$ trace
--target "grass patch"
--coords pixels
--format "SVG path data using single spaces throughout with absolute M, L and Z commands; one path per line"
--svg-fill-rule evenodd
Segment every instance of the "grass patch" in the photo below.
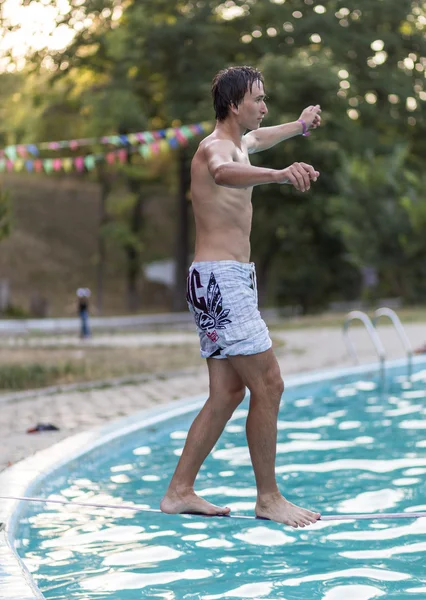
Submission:
M 203 365 L 204 361 L 200 358 L 198 344 L 192 345 L 166 346 L 147 348 L 98 348 L 94 347 L 76 348 L 55 347 L 51 348 L 0 348 L 0 392 L 15 391 L 44 387 L 110 379 L 149 373 L 153 374 L 166 371 L 178 370 Z
M 110 347 L 80 346 L 27 347 L 23 346 L 0 347 L 0 392 L 18 391 L 58 385 L 75 384 L 119 378 L 133 377 L 140 374 L 156 374 L 196 367 L 205 366 L 205 361 L 201 359 L 196 335 L 194 335 L 194 344 L 187 344 L 136 348 L 132 347 Z M 285 348 L 285 342 L 272 336 L 274 349 L 280 352 Z
M 82 370 L 81 365 L 76 365 L 69 362 L 57 365 L 47 365 L 39 363 L 31 363 L 24 365 L 0 365 L 0 389 L 14 391 L 32 388 L 46 387 L 57 381 L 78 377 L 79 379 L 82 374 Z

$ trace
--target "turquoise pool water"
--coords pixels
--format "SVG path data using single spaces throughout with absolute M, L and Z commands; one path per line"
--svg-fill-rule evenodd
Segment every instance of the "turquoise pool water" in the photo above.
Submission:
M 30 504 L 18 528 L 18 549 L 47 600 L 134 600 L 144 598 L 218 600 L 222 598 L 304 600 L 424 599 L 426 595 L 426 519 L 380 521 L 320 522 L 306 529 L 296 530 L 270 522 L 128 512 L 121 510 Z M 285 394 L 279 417 L 277 474 L 281 489 L 291 501 L 325 513 L 426 511 L 426 371 L 424 365 L 409 379 L 401 370 L 383 385 L 374 374 L 348 377 L 290 388 Z M 87 502 L 139 504 L 156 509 L 173 471 L 194 413 L 147 428 L 96 450 L 57 472 L 35 492 L 46 497 Z M 229 505 L 235 513 L 252 515 L 256 491 L 246 443 L 244 425 L 248 406 L 245 402 L 235 414 L 214 451 L 203 466 L 196 489 L 212 501 Z

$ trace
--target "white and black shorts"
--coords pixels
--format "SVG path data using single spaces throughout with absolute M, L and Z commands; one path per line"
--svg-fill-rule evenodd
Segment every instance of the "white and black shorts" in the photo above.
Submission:
M 256 354 L 268 350 L 272 344 L 268 329 L 259 312 L 256 276 L 254 263 L 244 263 L 228 260 L 194 262 L 190 267 L 187 282 L 187 298 L 189 309 L 193 313 L 199 334 L 202 357 L 223 359 L 229 356 Z

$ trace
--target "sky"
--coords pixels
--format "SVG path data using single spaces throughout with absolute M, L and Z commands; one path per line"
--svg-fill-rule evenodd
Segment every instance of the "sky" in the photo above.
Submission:
M 8 67 L 8 61 L 4 58 L 4 54 L 11 50 L 19 68 L 28 49 L 36 50 L 47 47 L 53 50 L 62 50 L 72 39 L 74 32 L 65 26 L 56 27 L 56 20 L 60 14 L 66 14 L 70 8 L 67 0 L 58 0 L 57 7 L 47 6 L 35 1 L 28 6 L 22 6 L 22 0 L 4 0 L 2 8 L 4 18 L 12 25 L 20 25 L 17 31 L 8 33 L 0 39 L 0 70 L 13 70 L 15 67 Z

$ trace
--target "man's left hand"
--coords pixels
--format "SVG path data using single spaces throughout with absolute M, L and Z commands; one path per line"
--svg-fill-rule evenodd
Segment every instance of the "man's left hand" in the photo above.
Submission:
M 321 115 L 320 117 L 321 109 L 319 104 L 314 106 L 309 106 L 303 110 L 300 116 L 300 119 L 305 121 L 307 129 L 315 129 L 320 126 L 321 122 Z

